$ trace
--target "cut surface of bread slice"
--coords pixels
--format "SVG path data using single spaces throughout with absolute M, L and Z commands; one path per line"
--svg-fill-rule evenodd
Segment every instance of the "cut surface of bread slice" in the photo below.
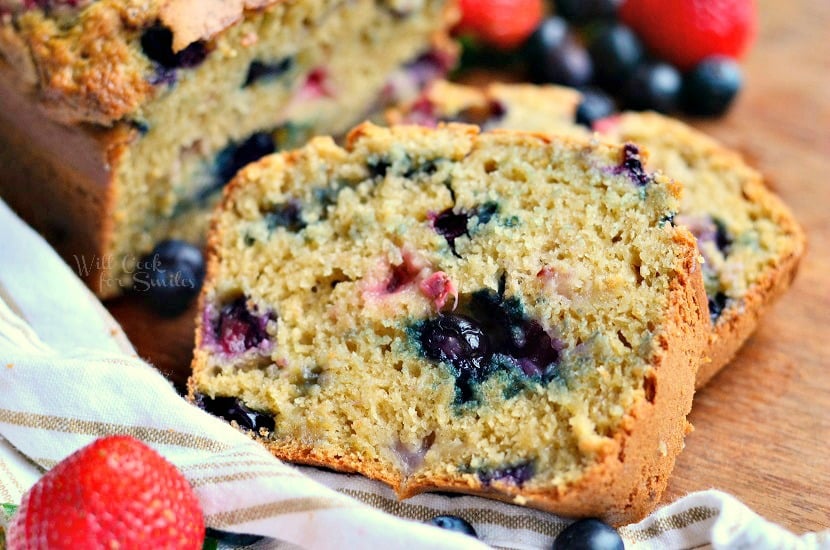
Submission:
M 705 259 L 704 274 L 712 325 L 709 341 L 697 379 L 700 388 L 732 359 L 757 326 L 763 313 L 790 285 L 805 249 L 805 235 L 792 214 L 776 195 L 767 189 L 762 176 L 746 164 L 740 156 L 701 132 L 677 120 L 654 113 L 627 112 L 598 122 L 593 129 L 598 138 L 617 143 L 633 142 L 649 150 L 649 165 L 683 184 L 683 197 L 674 222 L 689 228 L 697 238 L 700 250 Z M 495 84 L 483 89 L 462 86 L 441 81 L 435 84 L 418 100 L 406 108 L 390 111 L 389 122 L 413 122 L 430 125 L 449 120 L 476 123 L 486 128 L 504 128 L 586 137 L 592 131 L 576 123 L 575 115 L 582 96 L 575 90 L 553 86 Z
M 619 525 L 642 517 L 657 504 L 685 436 L 699 355 L 709 329 L 701 269 L 693 235 L 668 221 L 677 208 L 678 186 L 663 175 L 646 172 L 638 148 L 509 132 L 479 133 L 474 126 L 452 125 L 434 130 L 413 126 L 384 129 L 367 124 L 353 130 L 344 149 L 323 137 L 296 151 L 270 156 L 244 169 L 231 184 L 214 219 L 209 241 L 208 274 L 201 301 L 189 397 L 207 410 L 248 429 L 279 458 L 360 473 L 390 484 L 402 498 L 430 489 L 487 495 L 571 516 L 597 516 Z

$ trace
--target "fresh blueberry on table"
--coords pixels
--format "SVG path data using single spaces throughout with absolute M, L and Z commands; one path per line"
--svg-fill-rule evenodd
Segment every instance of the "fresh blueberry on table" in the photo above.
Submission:
M 594 71 L 592 61 L 585 49 L 570 31 L 567 24 L 561 17 L 551 17 L 544 20 L 528 40 L 525 45 L 526 57 L 528 61 L 530 76 L 535 82 L 544 83 L 553 83 L 574 86 L 583 86 L 590 82 Z
M 459 532 L 477 538 L 477 534 L 472 525 L 462 518 L 451 515 L 439 515 L 429 520 L 427 523 L 434 526 L 447 530 Z
M 623 93 L 627 108 L 635 110 L 644 110 L 648 109 L 667 114 L 677 110 L 682 87 L 683 79 L 679 71 L 669 63 L 649 61 L 642 64 L 637 68 L 624 87 Z
M 723 114 L 729 107 L 740 90 L 742 83 L 742 74 L 739 64 L 733 59 L 722 56 L 713 56 L 705 59 L 686 75 L 683 84 L 683 91 L 684 109 L 688 114 L 702 116 L 717 116 Z
M 615 529 L 597 519 L 584 519 L 575 522 L 570 525 L 557 536 L 553 543 L 552 550 L 624 550 L 624 542 Z
M 185 241 L 170 239 L 161 242 L 139 262 L 134 278 L 133 290 L 143 297 L 153 309 L 165 316 L 175 316 L 185 311 L 202 287 L 205 275 L 205 264 L 202 252 L 199 248 Z
M 589 47 L 589 51 L 593 62 L 597 82 L 601 85 L 613 90 L 621 85 L 632 75 L 643 59 L 644 49 L 639 39 L 629 27 L 619 23 L 609 25 L 599 33 Z

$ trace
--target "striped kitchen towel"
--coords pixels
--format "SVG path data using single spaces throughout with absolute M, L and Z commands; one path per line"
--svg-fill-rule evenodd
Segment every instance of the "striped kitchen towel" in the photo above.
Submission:
M 96 438 L 111 434 L 129 434 L 149 444 L 180 468 L 198 493 L 209 527 L 265 536 L 256 548 L 487 548 L 547 548 L 568 522 L 550 514 L 471 496 L 422 495 L 400 502 L 387 487 L 364 478 L 283 464 L 246 436 L 183 400 L 157 371 L 139 359 L 118 325 L 53 251 L 0 201 L 0 452 L 0 502 L 16 503 L 45 470 Z M 716 490 L 689 495 L 640 522 L 620 530 L 628 548 L 830 548 L 829 533 L 797 536 L 759 517 L 735 499 Z M 480 540 L 424 525 L 425 520 L 445 512 L 469 519 L 480 535 Z

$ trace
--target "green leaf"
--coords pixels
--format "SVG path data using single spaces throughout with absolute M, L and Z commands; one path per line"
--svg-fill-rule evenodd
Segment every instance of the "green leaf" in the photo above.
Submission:
M 17 510 L 20 507 L 17 505 L 8 503 L 0 504 L 0 510 L 2 510 L 3 514 L 6 518 L 10 518 Z
M 210 537 L 206 537 L 203 545 L 202 550 L 217 550 L 219 545 L 218 540 Z
M 18 505 L 0 503 L 0 550 L 6 550 L 5 535 L 5 529 L 9 521 L 18 508 Z

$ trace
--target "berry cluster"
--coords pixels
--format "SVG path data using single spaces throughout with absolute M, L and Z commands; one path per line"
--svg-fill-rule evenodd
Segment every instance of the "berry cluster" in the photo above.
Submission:
M 587 123 L 612 113 L 618 107 L 634 110 L 653 110 L 664 113 L 682 112 L 699 116 L 716 116 L 725 113 L 741 88 L 742 76 L 737 60 L 746 50 L 755 33 L 755 0 L 551 0 L 549 10 L 553 14 L 545 18 L 540 0 L 486 0 L 477 2 L 462 2 L 463 16 L 458 32 L 465 38 L 465 60 L 475 64 L 501 62 L 514 71 L 519 60 L 525 66 L 528 79 L 538 83 L 554 83 L 583 89 L 589 97 L 583 118 Z M 528 24 L 535 17 L 536 25 Z

